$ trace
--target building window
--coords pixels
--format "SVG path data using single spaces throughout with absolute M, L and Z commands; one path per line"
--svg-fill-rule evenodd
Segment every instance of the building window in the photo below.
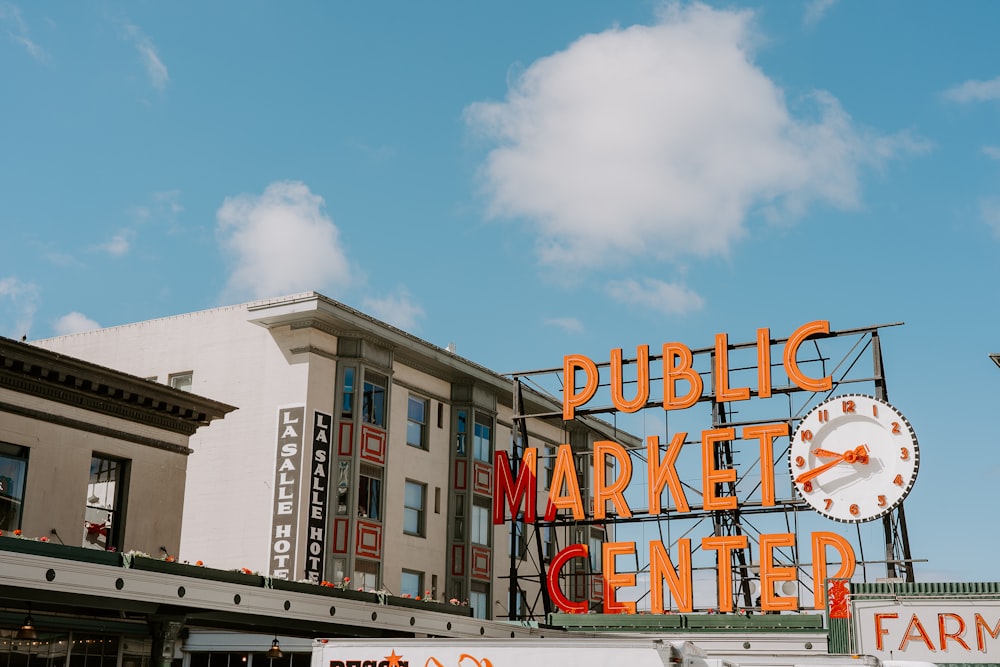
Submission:
M 424 573 L 407 570 L 402 570 L 401 581 L 400 594 L 405 597 L 419 598 L 425 595 L 424 582 Z
M 373 591 L 379 588 L 378 580 L 379 566 L 379 562 L 360 559 L 356 559 L 354 569 L 354 577 L 351 583 L 351 588 L 360 590 Z
M 346 367 L 344 371 L 342 391 L 342 409 L 341 416 L 344 420 L 353 418 L 355 368 L 351 367 Z
M 338 462 L 338 485 L 337 514 L 342 515 L 347 514 L 349 501 L 350 483 L 350 462 L 342 460 Z
M 523 559 L 526 555 L 527 544 L 526 533 L 527 531 L 524 522 L 524 517 L 523 513 L 519 513 L 510 523 L 509 536 L 509 555 L 518 558 Z
M 543 468 L 544 488 L 547 490 L 551 488 L 554 466 L 554 462 L 556 454 L 556 450 L 551 447 L 545 447 L 543 452 L 540 456 L 540 462 Z
M 193 383 L 193 371 L 188 371 L 183 373 L 169 374 L 168 381 L 169 386 L 182 391 L 191 392 Z
M 125 461 L 94 454 L 91 461 L 85 508 L 85 521 L 82 546 L 94 549 L 120 549 L 122 545 L 124 500 L 127 483 L 127 465 Z
M 417 536 L 425 536 L 424 522 L 426 502 L 426 485 L 408 480 L 405 482 L 404 497 L 404 533 Z
M 489 505 L 480 504 L 478 500 L 473 503 L 471 522 L 471 540 L 473 543 L 486 546 L 490 546 L 491 528 L 491 513 Z
M 408 407 L 407 444 L 418 448 L 427 449 L 427 428 L 428 400 L 417 397 L 411 395 L 408 399 Z
M 464 409 L 456 412 L 456 455 L 464 458 L 467 454 L 466 448 L 467 428 L 467 413 Z
M 477 418 L 474 427 L 474 456 L 476 460 L 492 464 L 492 440 L 491 436 L 492 430 L 491 422 Z
M 602 572 L 602 552 L 603 542 L 601 538 L 593 535 L 589 539 L 589 555 L 591 570 L 591 572 L 596 573 Z
M 456 494 L 455 499 L 454 536 L 454 541 L 465 541 L 465 498 L 464 494 Z
M 0 442 L 0 530 L 10 531 L 20 528 L 26 475 L 28 448 Z
M 382 375 L 366 371 L 364 380 L 362 418 L 364 422 L 381 427 L 385 427 L 385 413 L 387 378 Z
M 381 519 L 380 507 L 381 503 L 381 470 L 373 466 L 363 465 L 359 478 L 358 512 L 358 516 L 377 520 Z
M 485 619 L 489 618 L 489 588 L 487 584 L 473 583 L 469 599 L 469 604 L 472 609 L 474 618 Z

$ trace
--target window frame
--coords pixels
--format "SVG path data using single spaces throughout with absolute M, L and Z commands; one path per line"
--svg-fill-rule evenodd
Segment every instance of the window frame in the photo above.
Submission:
M 30 448 L 9 443 L 0 442 L 0 472 L 7 472 L 6 467 L 10 466 L 10 475 L 0 475 L 0 496 L 10 501 L 10 514 L 5 509 L 0 514 L 0 530 L 14 531 L 21 528 L 23 514 Z M 5 520 L 8 515 L 11 521 Z
M 103 535 L 104 546 L 102 550 L 110 551 L 123 549 L 130 469 L 130 460 L 97 452 L 92 452 L 85 502 L 85 523 L 81 544 L 84 548 L 101 549 L 100 543 Z M 111 508 L 101 507 L 90 499 L 102 500 L 95 492 L 95 486 L 114 481 L 114 488 L 111 494 L 113 499 Z M 108 513 L 108 520 L 99 524 L 95 521 L 86 521 L 88 514 L 92 517 L 94 512 Z M 101 465 L 106 463 L 115 470 L 114 479 L 101 480 L 102 472 L 109 470 Z M 103 525 L 106 532 L 102 532 L 98 527 Z M 95 464 L 97 467 L 95 480 Z M 95 536 L 93 540 L 87 538 Z
M 403 534 L 416 537 L 426 537 L 427 489 L 427 484 L 411 479 L 406 479 L 404 484 L 403 505 Z M 410 489 L 415 489 L 419 492 L 420 504 L 419 508 L 410 504 Z M 417 525 L 415 532 L 409 528 L 408 524 L 411 522 L 407 519 L 415 512 Z
M 424 587 L 425 573 L 420 571 L 410 570 L 405 568 L 401 571 L 400 588 L 400 594 L 404 597 L 409 596 L 415 598 L 422 598 L 426 589 Z M 404 587 L 407 576 L 415 577 L 417 583 L 415 592 L 412 592 Z
M 193 393 L 193 371 L 186 371 L 182 372 L 168 374 L 167 383 L 171 388 L 190 393 Z M 179 386 L 179 380 L 186 380 L 187 381 L 186 385 Z
M 407 445 L 424 450 L 429 450 L 429 442 L 428 433 L 430 406 L 430 400 L 411 393 L 407 398 L 407 418 L 406 441 Z M 413 418 L 412 411 L 413 406 L 418 404 L 421 408 L 423 421 L 419 421 Z M 411 427 L 416 427 L 418 433 L 417 442 L 413 442 L 411 438 Z

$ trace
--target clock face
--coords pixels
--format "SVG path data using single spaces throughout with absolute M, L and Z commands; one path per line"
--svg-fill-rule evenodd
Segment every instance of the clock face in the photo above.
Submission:
M 831 398 L 818 405 L 803 418 L 792 437 L 789 458 L 790 477 L 799 495 L 820 514 L 837 521 L 855 523 L 873 520 L 886 514 L 902 502 L 914 484 L 919 464 L 919 455 L 916 437 L 910 424 L 900 412 L 884 401 L 866 395 L 850 394 Z

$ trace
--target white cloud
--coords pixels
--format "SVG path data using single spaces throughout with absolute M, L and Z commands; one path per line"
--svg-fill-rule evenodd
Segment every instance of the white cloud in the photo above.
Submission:
M 992 231 L 995 237 L 1000 239 L 1000 198 L 996 197 L 981 199 L 979 203 L 980 207 L 980 214 L 982 219 Z
M 649 255 L 659 259 L 723 254 L 746 233 L 743 222 L 751 211 L 761 207 L 773 215 L 801 215 L 809 204 L 820 202 L 842 208 L 856 207 L 860 196 L 860 170 L 863 165 L 878 165 L 900 152 L 924 147 L 906 136 L 881 136 L 859 129 L 831 95 L 822 92 L 809 96 L 813 118 L 792 117 L 779 87 L 752 63 L 752 12 L 718 11 L 702 5 L 668 7 L 658 25 L 615 28 L 582 37 L 563 51 L 536 61 L 513 83 L 504 102 L 480 102 L 465 109 L 468 125 L 495 144 L 480 172 L 492 216 L 522 218 L 536 229 L 541 260 L 559 265 L 624 263 L 634 256 Z
M 126 230 L 115 235 L 107 242 L 99 246 L 99 249 L 115 257 L 119 257 L 124 255 L 130 250 L 130 239 L 131 233 Z
M 550 318 L 543 321 L 546 326 L 552 326 L 561 329 L 567 333 L 580 333 L 584 331 L 584 328 L 582 322 L 576 318 L 570 317 L 563 317 L 559 318 Z
M 986 155 L 991 158 L 1000 160 L 1000 146 L 987 145 L 982 148 L 982 152 Z
M 640 283 L 634 280 L 610 281 L 606 287 L 606 292 L 613 298 L 621 302 L 660 312 L 666 314 L 684 314 L 701 309 L 705 305 L 702 297 L 685 287 L 674 283 L 667 283 L 656 279 L 646 278 Z
M 0 2 L 0 21 L 9 23 L 11 27 L 7 31 L 9 37 L 16 43 L 22 46 L 32 58 L 40 62 L 45 62 L 48 58 L 47 52 L 29 37 L 29 29 L 21 14 L 20 8 L 16 4 L 8 2 Z
M 813 27 L 821 21 L 832 6 L 836 4 L 837 0 L 810 0 L 805 7 L 803 18 L 803 22 L 806 27 Z
M 1000 99 L 1000 77 L 987 81 L 983 81 L 971 80 L 964 82 L 945 91 L 944 96 L 953 101 L 961 103 L 979 102 Z
M 135 47 L 146 70 L 151 85 L 158 90 L 163 90 L 169 80 L 168 69 L 159 56 L 156 48 L 152 41 L 138 26 L 126 21 L 124 25 L 125 36 Z
M 53 326 L 57 336 L 67 335 L 97 330 L 101 328 L 101 325 L 95 321 L 78 312 L 74 311 L 58 319 Z
M 419 321 L 425 314 L 422 308 L 413 301 L 409 293 L 404 288 L 399 288 L 395 294 L 388 295 L 383 298 L 367 298 L 363 300 L 363 308 L 373 316 L 405 331 L 412 332 L 416 327 Z
M 30 334 L 33 321 L 37 308 L 39 289 L 36 285 L 22 281 L 14 277 L 0 278 L 0 321 L 13 322 L 13 326 L 4 334 L 10 337 L 19 339 Z
M 302 291 L 323 290 L 336 293 L 351 283 L 352 271 L 339 239 L 339 231 L 324 210 L 324 200 L 301 182 L 281 181 L 269 184 L 262 195 L 243 194 L 225 199 L 217 214 L 217 229 L 223 250 L 231 260 L 232 268 L 225 291 L 225 299 L 260 298 Z

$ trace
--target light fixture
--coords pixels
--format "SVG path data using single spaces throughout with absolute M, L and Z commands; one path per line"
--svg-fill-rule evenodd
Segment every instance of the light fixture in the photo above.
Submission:
M 265 653 L 265 657 L 269 659 L 278 659 L 283 658 L 283 653 L 281 650 L 277 636 L 275 636 L 270 649 Z
M 1000 353 L 991 353 L 990 352 L 989 357 L 999 368 L 1000 366 Z
M 15 639 L 20 640 L 38 640 L 38 634 L 33 624 L 30 614 L 26 617 L 22 626 L 18 630 L 15 635 Z

